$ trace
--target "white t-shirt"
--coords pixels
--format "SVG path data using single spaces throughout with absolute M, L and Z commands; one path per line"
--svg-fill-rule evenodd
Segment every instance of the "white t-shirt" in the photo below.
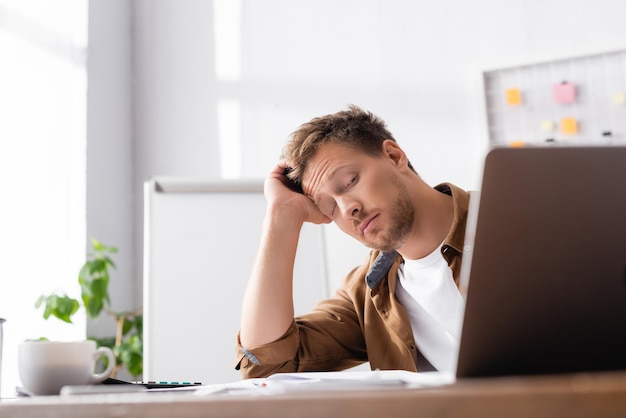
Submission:
M 455 370 L 461 329 L 464 301 L 453 279 L 452 272 L 442 255 L 441 246 L 424 258 L 416 260 L 405 260 L 398 271 L 399 283 L 395 292 L 398 299 L 408 311 L 416 344 L 421 353 L 436 370 L 452 372 Z

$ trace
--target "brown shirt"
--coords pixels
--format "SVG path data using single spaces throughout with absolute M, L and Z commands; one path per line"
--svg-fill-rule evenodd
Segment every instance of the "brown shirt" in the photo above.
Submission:
M 395 252 L 381 252 L 373 249 L 369 255 L 366 263 L 352 270 L 331 298 L 318 303 L 310 313 L 296 317 L 286 333 L 276 341 L 256 347 L 243 348 L 237 335 L 235 367 L 241 371 L 243 378 L 264 377 L 277 372 L 328 371 L 342 370 L 369 361 L 372 369 L 397 369 L 417 371 L 418 352 L 407 312 L 395 297 L 398 268 L 403 261 L 401 256 Z M 458 287 L 469 199 L 469 193 L 451 184 L 445 183 L 434 187 L 439 191 L 452 195 L 455 218 L 441 250 L 452 271 Z

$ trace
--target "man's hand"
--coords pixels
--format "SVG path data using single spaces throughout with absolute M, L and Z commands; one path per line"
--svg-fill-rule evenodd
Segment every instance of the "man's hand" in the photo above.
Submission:
M 267 176 L 264 185 L 264 192 L 268 205 L 268 210 L 285 211 L 284 213 L 294 217 L 302 222 L 310 222 L 315 224 L 330 223 L 331 219 L 326 216 L 318 209 L 310 198 L 301 193 L 294 191 L 290 184 L 291 180 L 284 174 L 286 169 L 290 166 L 287 161 L 282 160 L 278 163 Z

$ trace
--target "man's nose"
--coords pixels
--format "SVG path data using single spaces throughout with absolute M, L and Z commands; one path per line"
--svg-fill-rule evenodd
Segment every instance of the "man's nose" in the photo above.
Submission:
M 341 211 L 342 215 L 345 219 L 349 219 L 358 218 L 361 210 L 361 206 L 357 200 L 349 197 L 340 197 L 337 203 Z

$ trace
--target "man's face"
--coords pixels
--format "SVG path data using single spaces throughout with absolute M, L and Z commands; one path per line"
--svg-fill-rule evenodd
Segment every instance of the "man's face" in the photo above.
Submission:
M 303 189 L 306 195 L 312 199 L 321 212 L 330 218 L 343 231 L 369 247 L 385 251 L 395 250 L 406 240 L 413 226 L 415 213 L 408 191 L 399 171 L 396 161 L 386 153 L 380 156 L 373 157 L 351 147 L 334 143 L 327 143 L 318 150 L 308 164 L 302 178 Z

